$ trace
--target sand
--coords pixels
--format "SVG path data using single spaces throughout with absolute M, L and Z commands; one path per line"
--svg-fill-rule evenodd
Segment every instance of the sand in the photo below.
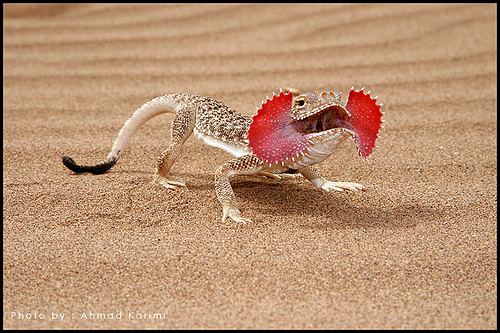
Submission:
M 4 5 L 3 112 L 3 327 L 12 329 L 69 328 L 358 328 L 434 328 L 497 329 L 497 5 L 11 5 Z M 370 89 L 383 105 L 385 124 L 375 154 L 365 162 L 358 157 L 354 143 L 348 142 L 318 167 L 326 179 L 363 183 L 368 191 L 353 193 L 325 193 L 303 180 L 276 181 L 253 177 L 235 177 L 231 180 L 243 215 L 255 221 L 248 225 L 220 221 L 223 213 L 216 197 L 213 178 L 215 168 L 232 156 L 190 138 L 172 171 L 175 177 L 186 180 L 188 187 L 173 192 L 151 183 L 159 154 L 169 145 L 171 115 L 153 118 L 135 135 L 115 167 L 105 175 L 73 174 L 60 161 L 65 154 L 86 165 L 103 161 L 124 121 L 144 102 L 166 93 L 189 92 L 213 97 L 248 115 L 254 114 L 261 101 L 284 86 L 309 91 L 335 90 L 347 93 L 351 87 Z

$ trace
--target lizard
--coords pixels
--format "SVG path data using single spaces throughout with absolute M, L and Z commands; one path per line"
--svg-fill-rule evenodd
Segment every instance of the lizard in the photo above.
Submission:
M 73 159 L 67 156 L 62 157 L 63 164 L 75 173 L 89 172 L 95 174 L 103 174 L 114 166 L 132 135 L 150 119 L 164 113 L 175 113 L 171 128 L 171 142 L 158 158 L 156 171 L 152 181 L 170 189 L 174 189 L 187 186 L 183 181 L 171 178 L 170 169 L 181 152 L 181 148 L 191 134 L 207 145 L 219 148 L 233 155 L 233 159 L 219 166 L 215 172 L 215 188 L 217 197 L 223 209 L 222 222 L 229 218 L 243 224 L 252 220 L 242 217 L 229 178 L 235 175 L 257 175 L 279 179 L 283 176 L 298 175 L 307 179 L 317 188 L 326 191 L 363 190 L 364 186 L 356 183 L 327 181 L 313 165 L 323 161 L 335 151 L 337 146 L 348 138 L 353 138 L 358 150 L 359 156 L 364 160 L 371 154 L 383 122 L 382 117 L 381 105 L 377 104 L 377 97 L 373 98 L 362 89 L 356 91 L 353 86 L 344 105 L 341 100 L 342 93 L 333 91 L 312 92 L 302 93 L 294 89 L 280 90 L 279 94 L 267 99 L 254 116 L 246 116 L 229 107 L 221 101 L 205 96 L 187 93 L 179 93 L 167 94 L 153 99 L 139 107 L 122 127 L 106 159 L 101 163 L 89 166 L 77 164 Z

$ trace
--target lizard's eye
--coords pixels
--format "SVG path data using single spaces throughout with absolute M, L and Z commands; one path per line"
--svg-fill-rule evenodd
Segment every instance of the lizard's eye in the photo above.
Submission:
M 299 107 L 303 107 L 305 105 L 305 101 L 303 99 L 299 99 L 295 101 L 296 106 Z

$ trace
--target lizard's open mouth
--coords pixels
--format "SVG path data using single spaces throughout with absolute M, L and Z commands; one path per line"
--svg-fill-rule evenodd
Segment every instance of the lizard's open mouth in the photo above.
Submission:
M 352 128 L 349 123 L 349 112 L 342 106 L 335 105 L 326 108 L 323 110 L 309 117 L 299 120 L 295 120 L 292 124 L 294 129 L 303 135 L 324 132 L 336 128 L 343 128 L 351 130 Z

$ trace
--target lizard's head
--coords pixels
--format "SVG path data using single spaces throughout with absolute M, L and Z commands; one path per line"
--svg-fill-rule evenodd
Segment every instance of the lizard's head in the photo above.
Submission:
M 292 93 L 281 93 L 266 101 L 253 119 L 248 132 L 249 145 L 256 156 L 269 163 L 282 162 L 289 159 L 293 159 L 308 153 L 315 149 L 317 154 L 324 156 L 323 159 L 330 155 L 340 143 L 348 137 L 353 137 L 358 147 L 359 155 L 364 159 L 369 156 L 375 146 L 375 141 L 382 124 L 380 106 L 376 104 L 376 99 L 370 97 L 369 93 L 365 94 L 363 90 L 357 91 L 351 89 L 347 102 L 344 106 L 341 101 L 341 92 L 306 93 L 293 97 Z M 314 163 L 318 162 L 318 157 L 314 157 Z

